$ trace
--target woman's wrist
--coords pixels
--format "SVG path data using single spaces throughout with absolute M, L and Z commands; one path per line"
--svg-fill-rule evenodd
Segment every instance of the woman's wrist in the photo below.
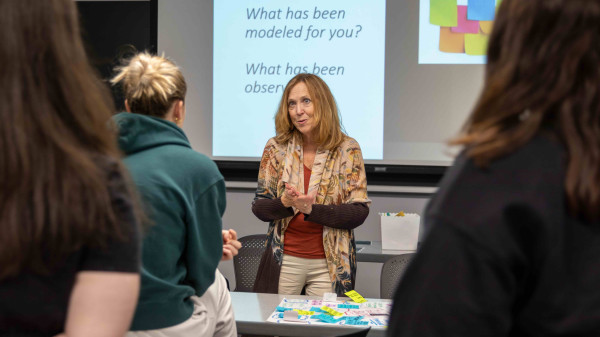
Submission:
M 286 197 L 285 193 L 283 196 L 282 194 L 281 200 L 282 204 L 287 208 L 292 207 L 293 205 L 293 200 L 290 198 Z

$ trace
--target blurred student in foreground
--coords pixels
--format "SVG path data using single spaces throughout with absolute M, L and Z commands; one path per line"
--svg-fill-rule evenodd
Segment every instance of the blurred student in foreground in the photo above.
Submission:
M 80 37 L 76 9 L 73 0 L 1 0 L 0 5 L 0 65 L 0 263 L 0 335 L 45 336 L 60 334 L 68 336 L 123 336 L 130 325 L 139 291 L 139 244 L 135 203 L 125 181 L 116 141 L 116 135 L 107 128 L 114 109 L 110 95 L 89 65 Z
M 600 336 L 600 0 L 504 0 L 499 8 L 490 40 L 484 87 L 477 104 L 455 144 L 464 145 L 464 150 L 446 174 L 437 193 L 429 203 L 425 216 L 427 235 L 395 294 L 388 336 Z
M 145 210 L 153 223 L 143 240 L 142 259 L 142 285 L 138 304 L 129 336 L 224 336 L 237 336 L 231 301 L 225 279 L 217 269 L 218 261 L 233 259 L 241 245 L 234 230 L 222 231 L 222 216 L 225 210 L 226 196 L 224 179 L 213 161 L 192 149 L 182 128 L 186 115 L 185 96 L 188 87 L 180 70 L 171 60 L 141 52 L 123 66 L 111 82 L 123 84 L 126 111 L 114 117 L 119 129 L 119 145 L 126 155 L 125 162 L 146 206 Z

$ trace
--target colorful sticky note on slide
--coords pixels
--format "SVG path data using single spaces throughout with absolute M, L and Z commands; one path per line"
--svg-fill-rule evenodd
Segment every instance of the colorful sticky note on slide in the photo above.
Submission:
M 475 34 L 479 33 L 479 21 L 475 20 L 467 20 L 467 6 L 458 6 L 458 14 L 457 18 L 458 22 L 457 26 L 451 28 L 451 31 L 457 33 L 470 33 Z
M 488 35 L 478 34 L 464 34 L 465 46 L 465 53 L 469 55 L 484 55 L 486 54 L 488 39 Z
M 494 19 L 495 13 L 495 4 L 496 6 L 495 0 L 468 0 L 468 7 L 467 18 L 470 20 L 481 20 L 490 21 Z
M 430 0 L 430 23 L 434 25 L 449 27 L 453 27 L 457 26 L 457 0 Z
M 484 34 L 488 34 L 488 36 L 491 32 L 493 24 L 493 21 L 479 21 L 479 24 L 481 28 L 481 30 Z
M 439 49 L 441 52 L 454 53 L 465 53 L 465 44 L 464 33 L 453 33 L 450 27 L 440 27 L 440 36 Z

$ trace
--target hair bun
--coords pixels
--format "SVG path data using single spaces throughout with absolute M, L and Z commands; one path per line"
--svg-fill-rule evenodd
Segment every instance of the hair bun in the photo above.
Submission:
M 141 53 L 136 55 L 124 66 L 117 68 L 119 72 L 111 81 L 113 85 L 122 81 L 126 98 L 133 113 L 134 112 L 145 114 L 156 115 L 162 117 L 169 109 L 174 99 L 184 99 L 185 97 L 187 86 L 179 68 L 171 61 L 163 56 L 157 56 L 146 53 Z

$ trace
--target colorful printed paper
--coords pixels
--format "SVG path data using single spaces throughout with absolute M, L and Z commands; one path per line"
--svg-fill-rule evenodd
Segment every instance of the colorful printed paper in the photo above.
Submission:
M 280 323 L 324 324 L 349 325 L 382 326 L 387 326 L 389 314 L 392 306 L 392 301 L 379 301 L 365 302 L 358 304 L 338 301 L 334 302 L 326 302 L 322 300 L 287 299 L 285 297 L 266 321 Z
M 457 0 L 430 0 L 430 23 L 435 25 L 449 27 L 453 27 L 457 25 Z

